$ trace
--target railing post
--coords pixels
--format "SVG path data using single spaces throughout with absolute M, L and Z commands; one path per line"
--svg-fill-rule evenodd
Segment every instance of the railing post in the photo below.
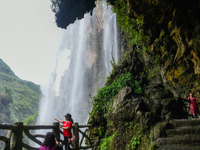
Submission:
M 6 141 L 5 142 L 2 150 L 10 150 L 10 140 L 8 140 Z
M 12 132 L 15 134 L 13 134 L 11 142 L 12 142 L 12 147 L 11 145 L 12 148 L 10 149 L 15 150 L 22 150 L 22 146 L 23 132 L 23 122 L 17 122 L 13 124 L 17 126 L 17 128 Z
M 3 150 L 10 150 L 10 140 L 11 142 L 10 138 L 12 133 L 12 130 L 9 130 L 7 133 L 6 137 L 8 140 L 7 139 L 4 145 Z
M 74 149 L 77 150 L 79 150 L 79 124 L 77 123 L 75 123 L 73 131 L 76 138 L 75 141 Z
M 53 132 L 55 135 L 58 142 L 60 142 L 60 135 L 59 122 L 55 122 L 53 123 L 54 129 L 53 127 Z

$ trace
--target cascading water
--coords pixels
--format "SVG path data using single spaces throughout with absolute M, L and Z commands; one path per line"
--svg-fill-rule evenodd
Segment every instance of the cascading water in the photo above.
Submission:
M 41 101 L 40 109 L 39 114 L 39 118 L 37 124 L 52 124 L 54 121 L 54 117 L 64 120 L 64 115 L 67 113 L 71 113 L 74 121 L 84 125 L 87 121 L 91 107 L 91 98 L 96 94 L 97 88 L 102 87 L 104 84 L 108 75 L 112 68 L 110 61 L 113 60 L 118 60 L 119 55 L 116 22 L 116 16 L 112 11 L 110 6 L 107 6 L 106 2 L 101 1 L 100 3 L 98 0 L 96 8 L 93 11 L 93 15 L 85 14 L 84 19 L 78 20 L 73 24 L 69 25 L 66 30 L 63 31 L 63 34 L 57 54 L 57 56 L 55 68 L 50 77 L 50 80 L 48 86 L 43 86 L 42 89 L 43 97 Z

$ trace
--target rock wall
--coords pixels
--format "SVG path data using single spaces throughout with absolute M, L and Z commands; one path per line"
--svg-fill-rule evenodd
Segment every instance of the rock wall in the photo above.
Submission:
M 75 22 L 76 19 L 80 19 L 83 18 L 85 13 L 92 12 L 92 11 L 95 6 L 95 0 L 55 0 L 58 5 L 57 7 L 58 11 L 55 12 L 56 19 L 56 23 L 58 27 L 63 28 L 67 28 L 68 25 Z M 53 0 L 51 1 L 55 2 Z
M 98 104 L 94 103 L 89 122 L 93 124 L 93 136 L 97 139 L 99 138 L 97 149 L 107 149 L 111 150 L 117 149 L 121 150 L 126 149 L 156 149 L 157 146 L 155 140 L 163 134 L 163 129 L 168 128 L 168 120 L 173 119 L 188 118 L 188 113 L 186 107 L 187 105 L 186 100 L 190 92 L 194 93 L 199 103 L 200 99 L 199 71 L 200 37 L 200 8 L 200 2 L 196 0 L 192 1 L 172 1 L 161 0 L 163 1 L 151 0 L 134 1 L 126 0 L 114 0 L 109 2 L 113 5 L 115 13 L 116 11 L 119 26 L 122 33 L 122 41 L 126 42 L 126 47 L 128 51 L 125 55 L 123 61 L 113 66 L 113 70 L 107 81 L 106 86 L 109 88 L 120 76 L 130 72 L 135 80 L 140 81 L 140 85 L 143 93 L 135 94 L 135 89 L 129 86 L 126 86 L 119 90 L 117 94 L 104 103 Z M 106 111 L 100 112 L 101 108 L 106 106 Z M 97 92 L 97 97 L 99 96 Z

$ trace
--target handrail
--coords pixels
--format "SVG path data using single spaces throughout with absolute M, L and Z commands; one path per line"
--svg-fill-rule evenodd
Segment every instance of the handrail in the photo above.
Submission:
M 23 135 L 26 135 L 27 138 L 32 141 L 39 145 L 42 145 L 42 141 L 41 141 L 45 136 L 44 134 L 33 134 L 29 131 L 32 130 L 47 130 L 51 129 L 55 134 L 58 141 L 62 143 L 63 142 L 60 138 L 60 134 L 62 134 L 59 128 L 59 123 L 57 122 L 52 125 L 23 125 L 23 122 L 18 122 L 12 125 L 6 124 L 0 124 L 0 130 L 8 130 L 8 132 L 6 136 L 0 136 L 0 141 L 2 141 L 4 142 L 4 146 L 3 150 L 21 150 L 22 148 L 34 150 L 38 150 L 38 148 L 35 148 L 23 142 Z M 78 123 L 74 123 L 73 125 L 72 123 L 73 131 L 73 132 L 75 136 L 76 137 L 74 142 L 73 143 L 73 149 L 75 150 L 92 148 L 96 143 L 93 143 L 90 136 L 91 136 L 91 129 L 92 125 L 91 124 L 83 125 L 79 125 Z M 85 137 L 89 143 L 85 146 L 86 145 L 82 146 L 82 143 L 84 140 Z M 79 142 L 79 134 L 83 135 L 82 136 L 81 140 Z M 85 129 L 86 127 L 85 131 L 82 131 L 84 127 Z M 38 138 L 37 140 L 38 137 L 42 139 L 40 140 Z
M 42 145 L 42 142 L 40 140 L 36 139 L 36 136 L 30 134 L 30 131 L 26 129 L 24 129 L 24 132 L 27 137 L 36 143 L 40 145 Z M 39 137 L 44 137 L 44 135 L 39 135 Z
M 0 129 L 9 130 L 15 130 L 17 126 L 15 125 L 4 124 L 0 124 Z
M 56 128 L 54 126 L 50 125 L 24 125 L 24 129 L 36 130 L 43 129 L 51 129 Z

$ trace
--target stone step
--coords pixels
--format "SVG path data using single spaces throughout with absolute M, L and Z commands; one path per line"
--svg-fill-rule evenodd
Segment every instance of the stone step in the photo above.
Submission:
M 194 146 L 200 146 L 200 135 L 191 135 L 185 134 L 187 135 L 182 136 L 184 135 L 170 137 L 162 138 L 158 138 L 157 140 L 158 146 L 170 145 L 179 144 L 181 145 L 190 144 Z
M 164 132 L 166 132 L 166 136 L 169 137 L 177 135 L 181 135 L 184 136 L 185 134 L 196 135 L 200 135 L 200 125 L 198 126 L 186 126 L 180 127 L 173 129 L 169 129 Z
M 183 126 L 199 126 L 200 124 L 200 118 L 195 119 L 191 118 L 193 119 L 178 119 L 170 120 L 169 122 L 173 129 L 174 128 L 175 128 Z
M 200 146 L 185 145 L 182 145 L 179 144 L 175 145 L 165 145 L 158 148 L 157 150 L 200 150 Z

